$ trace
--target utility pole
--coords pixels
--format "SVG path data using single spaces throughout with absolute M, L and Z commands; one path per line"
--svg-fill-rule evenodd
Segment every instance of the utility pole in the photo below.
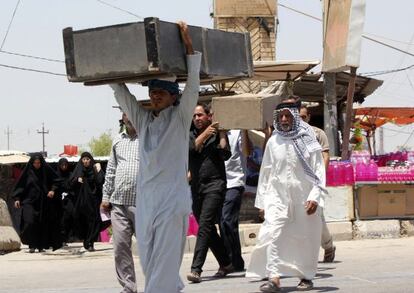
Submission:
M 338 122 L 337 108 L 336 85 L 336 73 L 325 72 L 323 80 L 324 90 L 324 130 L 327 136 L 330 148 L 329 153 L 330 156 L 338 156 L 339 154 Z
M 383 127 L 380 127 L 379 130 L 379 153 L 380 155 L 384 154 L 384 131 Z
M 42 130 L 37 130 L 38 135 L 39 134 L 42 134 L 42 150 L 44 156 L 45 154 L 45 134 L 49 134 L 49 130 L 45 131 L 44 124 L 43 122 L 42 125 Z
M 349 159 L 349 148 L 350 130 L 352 125 L 352 121 L 354 117 L 353 108 L 353 100 L 355 88 L 356 74 L 357 67 L 350 67 L 350 75 L 347 94 L 346 112 L 345 123 L 343 131 L 343 137 L 342 150 L 341 154 L 342 160 L 346 160 Z
M 7 127 L 7 131 L 5 133 L 7 137 L 7 150 L 10 150 L 10 136 L 12 133 L 12 132 L 9 127 L 8 125 Z

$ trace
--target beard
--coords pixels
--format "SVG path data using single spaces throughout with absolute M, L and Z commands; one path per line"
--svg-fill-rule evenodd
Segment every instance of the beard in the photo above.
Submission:
M 284 124 L 280 123 L 280 127 L 282 131 L 288 132 L 288 131 L 292 130 L 292 126 L 288 124 L 282 123 Z

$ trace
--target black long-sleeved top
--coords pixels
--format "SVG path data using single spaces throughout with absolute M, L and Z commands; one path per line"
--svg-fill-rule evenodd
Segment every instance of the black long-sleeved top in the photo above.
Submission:
M 190 132 L 189 151 L 189 169 L 191 173 L 191 188 L 193 193 L 221 192 L 226 190 L 226 175 L 224 162 L 230 158 L 231 154 L 230 150 L 220 148 L 219 144 L 220 142 L 220 136 L 217 134 L 210 137 L 204 144 L 201 152 L 195 151 L 195 141 L 198 135 L 197 130 L 195 129 Z

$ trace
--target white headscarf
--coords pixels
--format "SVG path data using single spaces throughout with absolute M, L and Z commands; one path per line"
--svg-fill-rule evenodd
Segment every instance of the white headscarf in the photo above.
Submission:
M 320 151 L 321 147 L 317 140 L 314 132 L 311 126 L 302 120 L 299 115 L 299 112 L 295 104 L 288 105 L 290 104 L 285 103 L 278 106 L 274 113 L 274 123 L 275 133 L 276 133 L 286 139 L 292 140 L 296 152 L 301 162 L 308 180 L 312 183 L 324 189 L 320 179 L 311 167 L 308 162 L 311 152 Z M 293 115 L 293 122 L 291 130 L 285 132 L 282 128 L 279 119 L 280 111 L 287 110 Z

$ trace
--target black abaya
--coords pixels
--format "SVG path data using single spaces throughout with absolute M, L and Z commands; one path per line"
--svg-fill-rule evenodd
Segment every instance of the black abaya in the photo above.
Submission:
M 62 243 L 60 233 L 60 227 L 59 210 L 61 205 L 60 198 L 56 197 L 51 198 L 47 197 L 48 191 L 56 191 L 56 183 L 57 175 L 40 154 L 33 154 L 22 173 L 16 185 L 12 196 L 15 201 L 20 201 L 21 210 L 22 208 L 20 227 L 20 236 L 22 243 L 26 244 L 31 248 L 40 250 L 47 249 L 51 247 L 55 250 L 61 247 Z M 34 168 L 33 163 L 36 159 L 40 160 L 42 166 L 38 169 Z
M 71 235 L 73 231 L 73 218 L 75 202 L 76 202 L 74 192 L 70 188 L 70 181 L 71 173 L 68 168 L 66 170 L 62 170 L 61 167 L 64 164 L 68 165 L 69 163 L 66 158 L 61 158 L 58 163 L 57 173 L 58 175 L 58 187 L 57 194 L 61 199 L 62 205 L 61 226 L 61 230 L 62 238 L 64 242 L 69 242 Z
M 70 181 L 75 193 L 76 199 L 74 211 L 75 230 L 79 238 L 83 240 L 83 244 L 85 249 L 93 248 L 94 243 L 98 240 L 99 233 L 101 229 L 100 205 L 102 197 L 102 188 L 104 181 L 104 172 L 101 170 L 97 173 L 94 167 L 95 163 L 92 157 L 89 153 L 83 153 L 73 172 Z M 87 157 L 91 159 L 90 166 L 85 168 L 82 162 L 82 157 Z M 78 181 L 82 177 L 82 183 Z

